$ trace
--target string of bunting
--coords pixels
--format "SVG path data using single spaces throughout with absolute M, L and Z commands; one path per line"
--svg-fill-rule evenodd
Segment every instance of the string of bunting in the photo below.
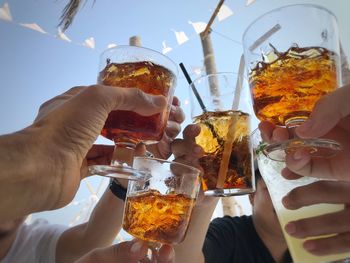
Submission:
M 13 18 L 11 13 L 9 3 L 4 3 L 0 8 L 0 20 L 18 25 L 26 28 L 67 42 L 73 44 L 79 45 L 94 50 L 96 47 L 96 42 L 94 37 L 90 37 L 84 40 L 82 43 L 74 41 L 70 38 L 58 28 L 56 34 L 52 34 L 44 30 L 41 26 L 36 23 L 24 23 L 16 22 Z M 173 47 L 167 45 L 167 41 L 163 39 L 161 50 L 164 55 L 172 51 L 176 48 L 182 45 L 202 32 L 206 27 L 207 23 L 200 21 L 195 22 L 189 21 L 188 22 L 194 29 L 195 33 L 188 37 L 184 31 L 179 31 L 172 29 L 170 30 L 174 33 L 177 45 L 171 46 Z M 234 14 L 230 7 L 224 4 L 221 7 L 217 17 L 218 23 L 228 18 Z M 246 0 L 245 6 L 248 6 L 254 3 L 257 0 Z M 118 45 L 114 43 L 107 44 L 107 49 Z M 229 38 L 229 37 L 222 34 L 219 34 L 229 40 L 235 42 L 239 42 Z

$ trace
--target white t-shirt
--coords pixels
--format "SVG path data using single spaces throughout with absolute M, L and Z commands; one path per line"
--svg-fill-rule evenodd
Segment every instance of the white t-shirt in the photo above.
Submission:
M 16 238 L 5 258 L 2 260 L 0 260 L 0 263 L 55 263 L 56 245 L 58 240 L 60 236 L 67 228 L 66 226 L 50 224 L 46 220 L 40 219 L 36 219 L 33 223 L 29 224 L 23 223 L 18 230 Z

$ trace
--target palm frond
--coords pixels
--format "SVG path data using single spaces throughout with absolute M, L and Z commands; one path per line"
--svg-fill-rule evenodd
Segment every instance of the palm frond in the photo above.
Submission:
M 81 4 L 82 4 L 83 0 L 70 0 L 64 8 L 61 15 L 60 20 L 59 27 L 62 27 L 62 32 L 63 32 L 71 25 L 73 21 L 75 16 L 80 8 Z

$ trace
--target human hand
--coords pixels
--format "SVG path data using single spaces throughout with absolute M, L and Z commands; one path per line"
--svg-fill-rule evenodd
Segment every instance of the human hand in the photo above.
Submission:
M 197 124 L 191 124 L 184 128 L 183 135 L 183 139 L 178 138 L 173 141 L 171 145 L 171 148 L 175 158 L 174 161 L 181 163 L 198 168 L 198 169 L 203 170 L 199 163 L 199 158 L 203 156 L 204 152 L 201 146 L 197 145 L 195 141 L 195 137 L 199 135 L 200 131 L 200 126 Z M 201 188 L 196 203 L 196 207 L 201 206 L 210 205 L 217 202 L 217 198 L 211 197 L 205 197 L 203 192 Z
M 147 243 L 140 240 L 134 240 L 132 241 L 124 242 L 105 248 L 96 249 L 87 254 L 83 257 L 79 259 L 76 263 L 91 263 L 102 262 L 107 263 L 111 262 L 116 263 L 126 263 L 149 262 L 149 260 L 145 258 L 147 254 L 148 248 Z M 170 245 L 163 245 L 158 251 L 156 257 L 157 263 L 171 263 L 175 262 L 175 253 L 173 249 Z
M 287 154 L 286 159 L 287 168 L 282 171 L 282 175 L 288 178 L 295 178 L 299 176 L 308 176 L 322 178 L 329 178 L 350 181 L 350 126 L 350 84 L 323 97 L 317 102 L 313 111 L 309 119 L 303 124 L 295 130 L 297 135 L 301 138 L 313 138 L 322 137 L 332 139 L 340 143 L 343 148 L 337 155 L 331 158 L 312 158 L 308 151 L 304 149 L 298 150 L 291 154 Z M 282 128 L 277 128 L 267 122 L 263 122 L 258 126 L 262 132 L 263 139 L 269 141 L 280 141 L 288 138 L 288 134 L 286 130 Z
M 311 238 L 322 235 L 328 236 L 304 242 L 304 248 L 314 255 L 324 255 L 347 252 L 350 251 L 350 197 L 349 193 L 350 189 L 350 183 L 339 181 L 326 181 L 322 180 L 310 184 L 293 189 L 282 201 L 286 208 L 294 210 L 311 205 L 324 203 L 333 204 L 345 204 L 345 208 L 339 211 L 314 217 L 302 219 L 288 223 L 285 227 L 286 232 L 297 238 Z
M 40 106 L 37 116 L 34 122 L 37 122 L 45 116 L 50 112 L 63 104 L 73 97 L 88 87 L 84 86 L 78 86 L 72 88 L 65 92 L 47 101 Z M 91 148 L 88 152 L 86 156 L 86 161 L 88 166 L 93 165 L 110 165 L 114 149 L 114 146 L 110 145 L 103 145 L 93 144 Z
M 38 147 L 34 150 L 40 151 L 41 161 L 42 165 L 37 170 L 37 175 L 43 185 L 44 191 L 48 191 L 47 198 L 41 209 L 51 209 L 58 208 L 66 204 L 72 199 L 76 192 L 81 179 L 87 175 L 88 165 L 101 162 L 108 163 L 110 160 L 110 147 L 96 146 L 92 148 L 93 144 L 100 132 L 110 111 L 118 109 L 133 111 L 141 115 L 148 116 L 162 111 L 166 106 L 166 99 L 162 96 L 149 95 L 137 89 L 124 89 L 115 87 L 96 85 L 85 87 L 79 87 L 57 97 L 42 106 L 38 116 L 34 123 L 28 129 L 32 131 L 36 139 L 33 146 Z
M 165 132 L 161 140 L 156 144 L 151 145 L 147 146 L 147 150 L 151 152 L 156 158 L 164 159 L 168 159 L 172 153 L 170 144 L 171 144 L 173 140 L 177 137 L 181 130 L 181 123 L 184 121 L 185 117 L 184 113 L 180 106 L 180 102 L 178 98 L 174 96 L 173 98 L 172 105 L 170 111 L 169 117 L 165 131 Z

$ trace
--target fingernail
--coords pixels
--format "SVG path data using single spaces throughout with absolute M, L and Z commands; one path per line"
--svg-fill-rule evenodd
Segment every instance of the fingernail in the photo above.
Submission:
M 292 222 L 288 223 L 285 227 L 285 231 L 289 234 L 294 234 L 296 231 L 296 225 Z
M 284 206 L 284 207 L 288 208 L 289 207 L 288 198 L 287 196 L 286 196 L 282 198 L 282 203 Z
M 296 161 L 298 161 L 302 159 L 304 155 L 303 152 L 304 151 L 298 150 L 293 154 L 293 159 Z
M 191 131 L 194 132 L 199 132 L 200 128 L 200 126 L 198 125 L 192 125 L 191 127 Z
M 141 249 L 143 245 L 143 242 L 141 241 L 137 241 L 131 246 L 130 251 L 132 253 L 140 253 Z
M 313 251 L 316 247 L 314 242 L 312 241 L 307 241 L 305 242 L 304 242 L 303 246 L 305 249 L 309 251 Z

